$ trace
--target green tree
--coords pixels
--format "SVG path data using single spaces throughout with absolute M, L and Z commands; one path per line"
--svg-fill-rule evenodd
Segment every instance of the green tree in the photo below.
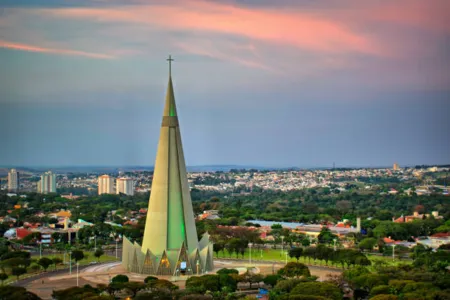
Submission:
M 30 266 L 32 260 L 18 257 L 13 257 L 15 258 L 10 258 L 6 260 L 1 262 L 1 265 L 4 266 L 12 268 L 13 267 L 18 266 L 22 267 L 26 267 Z
M 374 246 L 377 244 L 377 240 L 374 238 L 366 238 L 362 240 L 361 240 L 359 244 L 358 243 L 358 248 L 362 250 L 369 250 L 369 251 L 373 250 Z
M 398 296 L 394 295 L 380 294 L 375 296 L 371 298 L 369 299 L 371 300 L 397 300 L 399 299 Z
M 52 259 L 52 263 L 54 264 L 55 270 L 57 269 L 57 265 L 62 263 L 63 262 L 60 258 L 56 257 Z
M 216 291 L 220 291 L 220 283 L 219 276 L 217 275 L 204 275 L 199 277 L 195 276 L 189 278 L 186 282 L 186 289 L 192 292 L 203 294 L 207 291 L 216 292 Z
M 27 272 L 26 268 L 22 267 L 13 267 L 11 271 L 11 273 L 13 276 L 17 276 L 17 280 L 19 280 L 19 277 L 22 275 L 27 273 Z
M 389 285 L 378 285 L 380 286 L 376 286 L 371 289 L 370 294 L 371 297 L 382 294 L 390 294 L 390 293 L 392 289 Z
M 318 236 L 318 239 L 319 243 L 326 244 L 330 244 L 334 241 L 333 240 L 338 238 L 336 235 L 331 232 L 329 228 L 325 227 L 324 226 L 321 230 L 321 231 Z
M 233 274 L 239 274 L 238 270 L 234 269 L 223 268 L 219 270 L 216 273 L 220 275 L 224 274 L 228 275 Z
M 149 283 L 151 281 L 158 280 L 158 278 L 153 276 L 148 276 L 144 279 L 144 283 Z
M 128 276 L 120 274 L 112 278 L 111 282 L 114 283 L 125 283 L 129 282 L 129 280 Z
M 98 262 L 101 256 L 104 255 L 104 251 L 103 250 L 99 248 L 99 249 L 96 250 L 94 254 L 94 255 L 97 259 L 97 263 Z
M 224 251 L 222 250 L 226 247 L 225 246 L 224 244 L 219 242 L 220 243 L 214 243 L 213 246 L 213 250 L 216 254 L 217 258 L 218 256 L 220 251 Z
M 219 283 L 222 291 L 227 290 L 225 291 L 232 292 L 236 291 L 237 287 L 237 285 L 236 274 L 219 274 Z
M 91 300 L 112 300 L 114 299 L 108 296 L 100 295 L 103 289 L 95 288 L 89 285 L 86 285 L 82 287 L 72 287 L 65 289 L 61 290 L 53 291 L 52 296 L 53 299 L 58 300 L 72 299 L 77 300 L 87 299 Z
M 46 271 L 51 264 L 53 264 L 53 261 L 50 259 L 46 257 L 43 257 L 39 259 L 37 263 Z
M 289 278 L 296 277 L 302 277 L 300 276 L 310 277 L 311 275 L 309 270 L 307 266 L 301 263 L 295 262 L 289 262 L 282 268 L 278 271 L 278 275 Z
M 324 282 L 304 282 L 300 283 L 291 291 L 290 296 L 299 295 L 304 295 L 321 296 L 327 298 L 327 299 L 340 300 L 342 299 L 342 294 L 340 288 L 330 283 Z
M 134 298 L 139 291 L 145 289 L 146 287 L 147 286 L 143 283 L 137 282 L 127 282 L 124 284 L 124 288 L 131 293 L 131 298 Z
M 316 254 L 317 258 L 321 260 L 325 260 L 326 264 L 327 265 L 328 265 L 328 261 L 332 258 L 332 256 L 334 253 L 333 249 L 330 248 L 322 244 L 320 245 L 318 245 L 316 249 Z
M 83 251 L 79 250 L 73 250 L 71 256 L 71 258 L 77 262 L 83 259 L 84 257 L 85 259 L 85 255 Z
M 5 300 L 42 300 L 37 295 L 28 291 L 23 287 L 10 286 L 8 285 L 6 286 L 1 286 L 0 289 L 0 299 Z
M 309 247 L 310 245 L 311 244 L 309 239 L 308 238 L 304 238 L 301 242 L 302 246 L 305 247 Z
M 2 282 L 2 286 L 4 282 L 7 278 L 8 279 L 9 276 L 5 273 L 0 273 L 0 281 Z
M 285 280 L 280 279 L 276 284 L 273 290 L 274 294 L 278 296 L 281 295 L 290 293 L 292 289 L 300 283 L 306 281 L 306 279 L 302 278 L 292 278 L 290 279 L 283 279 Z
M 263 280 L 263 281 L 266 285 L 270 285 L 270 286 L 274 287 L 280 279 L 281 279 L 279 275 L 266 275 Z
M 159 279 L 155 281 L 150 281 L 150 285 L 152 288 L 161 289 L 159 290 L 173 291 L 178 289 L 178 286 L 174 284 L 167 280 Z
M 290 249 L 288 253 L 291 258 L 295 257 L 297 261 L 298 262 L 303 252 L 303 249 L 301 248 L 294 248 Z

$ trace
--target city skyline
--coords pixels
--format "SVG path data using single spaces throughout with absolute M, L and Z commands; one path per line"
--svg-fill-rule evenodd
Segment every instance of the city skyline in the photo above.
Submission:
M 183 113 L 180 119 L 187 165 L 252 165 L 264 167 L 312 167 L 341 166 L 391 166 L 396 161 L 401 166 L 423 164 L 449 164 L 450 121 L 447 116 L 450 109 L 450 71 L 447 39 L 450 35 L 450 27 L 446 21 L 450 7 L 447 1 L 406 1 L 367 3 L 347 1 L 325 5 L 308 1 L 281 1 L 275 6 L 266 1 L 220 1 L 214 2 L 192 1 L 108 1 L 66 1 L 63 5 L 56 1 L 3 1 L 0 7 L 0 70 L 0 125 L 5 143 L 0 150 L 0 166 L 101 166 L 152 165 L 155 156 L 165 80 L 161 80 L 167 72 L 166 56 L 174 55 L 174 83 L 179 95 L 177 104 Z

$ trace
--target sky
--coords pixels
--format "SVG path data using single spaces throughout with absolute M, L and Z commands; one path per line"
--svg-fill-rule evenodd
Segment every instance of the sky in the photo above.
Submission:
M 450 163 L 450 0 L 381 0 L 377 1 L 343 0 L 316 1 L 308 0 L 209 0 L 0 0 L 0 125 L 1 129 L 0 166 L 107 166 L 154 165 L 168 76 L 167 58 L 170 53 L 174 59 L 172 72 L 185 156 L 187 165 L 252 165 L 268 167 L 307 167 L 382 166 Z

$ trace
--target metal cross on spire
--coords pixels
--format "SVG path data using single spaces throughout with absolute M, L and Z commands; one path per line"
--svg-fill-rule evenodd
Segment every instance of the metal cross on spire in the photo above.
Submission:
M 170 57 L 166 60 L 169 62 L 169 75 L 171 75 L 171 65 L 172 61 L 174 61 L 174 59 L 172 59 L 171 55 L 168 56 Z

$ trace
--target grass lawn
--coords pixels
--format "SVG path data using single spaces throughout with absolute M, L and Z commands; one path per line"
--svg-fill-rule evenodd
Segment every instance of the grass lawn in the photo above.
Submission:
M 295 262 L 298 261 L 294 258 L 290 258 L 288 254 L 286 258 L 287 249 L 283 249 L 283 253 L 281 249 L 252 249 L 251 254 L 252 261 L 263 261 L 282 262 L 282 263 L 289 262 Z M 243 256 L 239 254 L 238 258 L 234 253 L 231 257 L 226 250 L 224 255 L 221 251 L 217 257 L 214 252 L 214 258 L 227 258 L 248 260 L 249 262 L 250 257 L 248 249 L 247 249 Z M 325 266 L 326 265 L 325 261 L 319 260 L 314 261 L 309 259 L 305 257 L 300 257 L 299 262 L 306 264 L 315 265 L 321 266 L 321 265 Z M 332 266 L 331 260 L 328 263 L 329 266 Z
M 97 258 L 94 256 L 94 252 L 92 251 L 83 251 L 86 257 L 83 259 L 79 261 L 80 265 L 84 265 L 88 264 L 92 262 L 97 262 Z M 64 253 L 56 253 L 58 254 L 42 255 L 42 257 L 46 257 L 51 259 L 55 258 L 59 258 L 68 265 L 69 256 L 68 254 L 64 255 Z M 102 262 L 115 261 L 117 257 L 104 254 L 99 258 L 99 262 Z M 32 255 L 31 259 L 36 259 L 37 261 L 40 257 L 38 253 L 37 255 Z M 74 265 L 74 261 L 72 259 L 73 263 Z M 50 266 L 49 271 L 51 268 Z
M 281 249 L 252 249 L 252 261 L 261 261 L 294 262 L 298 261 L 294 258 L 290 258 L 288 254 L 286 261 L 286 248 L 282 253 Z M 392 266 L 396 266 L 400 264 L 410 264 L 412 260 L 401 259 L 400 261 L 397 257 L 393 262 L 392 257 L 388 256 L 376 256 L 368 254 L 367 255 L 374 265 L 378 261 L 380 261 L 387 265 Z M 225 252 L 225 256 L 223 252 L 219 252 L 218 256 L 214 253 L 214 258 L 224 258 L 241 259 L 249 261 L 250 257 L 248 248 L 242 257 L 240 254 L 237 258 L 234 252 L 231 257 L 226 250 Z M 326 262 L 323 260 L 310 260 L 305 257 L 300 257 L 299 262 L 310 265 L 326 266 Z M 331 261 L 328 261 L 328 266 L 333 266 L 341 268 L 341 264 L 333 265 Z
M 396 266 L 400 265 L 411 264 L 413 260 L 409 259 L 404 259 L 406 258 L 399 259 L 397 256 L 394 261 L 392 258 L 392 256 L 376 256 L 368 254 L 367 253 L 367 257 L 374 263 L 380 262 L 385 264 L 389 266 Z

